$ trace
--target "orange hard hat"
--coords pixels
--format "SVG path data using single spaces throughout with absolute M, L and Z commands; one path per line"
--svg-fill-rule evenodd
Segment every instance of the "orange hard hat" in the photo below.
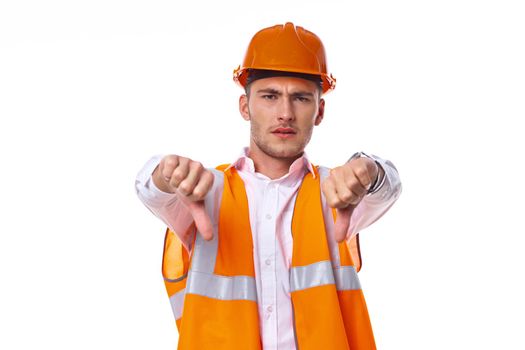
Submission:
M 283 25 L 277 25 L 263 29 L 256 33 L 253 37 L 247 49 L 242 65 L 235 69 L 233 76 L 234 81 L 243 87 L 246 85 L 250 69 L 263 70 L 267 70 L 317 75 L 321 78 L 323 93 L 327 93 L 335 88 L 336 79 L 332 75 L 327 73 L 327 66 L 324 46 L 318 36 L 300 26 L 296 26 L 289 22 Z

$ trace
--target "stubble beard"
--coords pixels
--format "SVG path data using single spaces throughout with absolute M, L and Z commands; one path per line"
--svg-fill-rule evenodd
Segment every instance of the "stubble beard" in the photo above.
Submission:
M 296 159 L 302 155 L 306 146 L 309 142 L 312 135 L 313 127 L 306 131 L 305 137 L 296 141 L 298 142 L 292 142 L 288 140 L 284 140 L 281 142 L 276 141 L 275 144 L 271 144 L 270 140 L 267 140 L 272 136 L 265 137 L 265 133 L 255 121 L 251 120 L 251 138 L 253 142 L 263 153 L 272 158 L 285 160 Z M 300 132 L 295 136 L 299 139 Z

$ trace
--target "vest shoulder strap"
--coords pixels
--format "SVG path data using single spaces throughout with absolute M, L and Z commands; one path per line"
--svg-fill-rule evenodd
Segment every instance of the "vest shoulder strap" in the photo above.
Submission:
M 220 171 L 223 171 L 231 165 L 229 164 L 222 164 L 217 166 L 216 165 L 216 169 Z

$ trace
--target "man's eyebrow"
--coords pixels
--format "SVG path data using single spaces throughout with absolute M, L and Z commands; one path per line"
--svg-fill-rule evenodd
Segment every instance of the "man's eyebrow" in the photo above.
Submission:
M 300 96 L 308 96 L 312 97 L 315 95 L 311 92 L 307 91 L 298 91 L 291 94 L 291 95 L 295 97 Z
M 267 93 L 276 94 L 280 94 L 282 93 L 277 90 L 272 88 L 267 88 L 258 90 L 257 89 L 257 93 Z
M 256 93 L 268 93 L 273 94 L 282 95 L 282 92 L 272 88 L 267 88 L 258 90 L 257 91 Z M 295 97 L 300 96 L 308 96 L 312 97 L 315 95 L 311 92 L 307 91 L 299 91 L 291 93 L 291 96 Z

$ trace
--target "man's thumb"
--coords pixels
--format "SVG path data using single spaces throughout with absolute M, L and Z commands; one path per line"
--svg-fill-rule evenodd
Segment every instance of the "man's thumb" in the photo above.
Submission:
M 213 237 L 213 229 L 211 221 L 205 209 L 204 201 L 199 201 L 195 202 L 191 202 L 187 203 L 189 209 L 192 216 L 194 220 L 198 231 L 205 240 L 211 240 Z
M 337 242 L 341 242 L 345 239 L 349 229 L 350 223 L 350 219 L 354 209 L 351 205 L 345 208 L 336 210 L 337 216 L 336 214 L 335 231 L 335 238 Z

